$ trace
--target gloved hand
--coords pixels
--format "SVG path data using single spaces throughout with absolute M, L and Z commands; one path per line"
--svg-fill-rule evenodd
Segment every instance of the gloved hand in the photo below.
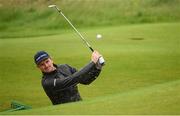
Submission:
M 98 60 L 97 64 L 96 62 L 96 67 L 97 69 L 101 69 L 103 65 L 104 66 L 105 65 L 105 61 L 103 57 L 101 56 Z

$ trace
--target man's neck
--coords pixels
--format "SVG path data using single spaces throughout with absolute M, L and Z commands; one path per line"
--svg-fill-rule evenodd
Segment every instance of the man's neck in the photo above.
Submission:
M 53 65 L 53 70 L 51 71 L 55 71 L 57 68 L 54 66 Z

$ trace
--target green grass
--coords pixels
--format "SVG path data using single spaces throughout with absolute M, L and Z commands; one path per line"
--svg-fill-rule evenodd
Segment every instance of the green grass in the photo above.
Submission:
M 82 0 L 84 1 L 78 0 L 63 0 L 57 1 L 53 0 L 53 1 L 42 0 L 36 1 L 37 0 L 32 1 L 26 0 L 14 0 L 10 2 L 8 0 L 4 1 L 1 0 L 0 9 L 0 29 L 1 33 L 0 35 L 0 39 L 10 38 L 27 37 L 36 36 L 49 35 L 61 33 L 65 29 L 69 29 L 70 27 L 64 19 L 63 17 L 58 15 L 56 11 L 47 7 L 50 4 L 57 4 L 57 6 L 61 8 L 64 13 L 72 22 L 76 27 L 80 28 L 99 27 L 116 25 L 133 24 L 147 23 L 162 22 L 169 22 L 180 21 L 180 0 Z
M 180 101 L 179 103 L 180 95 L 180 94 L 176 92 L 180 89 L 180 81 L 174 81 L 167 83 L 159 84 L 149 87 L 127 92 L 101 97 L 97 97 L 96 99 L 90 100 L 86 100 L 82 102 L 68 104 L 56 106 L 50 106 L 42 108 L 32 110 L 28 110 L 19 112 L 8 113 L 11 114 L 60 114 L 58 115 L 63 114 L 67 115 L 71 114 L 76 115 L 93 115 L 99 115 L 105 114 L 112 115 L 119 114 L 117 115 L 124 114 L 129 115 L 142 114 L 144 115 L 149 114 L 153 114 L 158 115 L 167 114 L 176 115 L 180 113 L 179 109 Z
M 179 95 L 180 83 L 180 64 L 179 60 L 180 54 L 179 40 L 180 36 L 179 32 L 180 28 L 180 23 L 158 23 L 156 24 L 138 24 L 122 26 L 110 26 L 97 28 L 81 29 L 80 30 L 89 41 L 95 49 L 99 50 L 104 56 L 107 62 L 99 78 L 92 84 L 88 86 L 79 85 L 80 92 L 84 100 L 81 102 L 55 106 L 51 106 L 51 104 L 44 92 L 41 86 L 41 73 L 36 68 L 33 62 L 33 56 L 35 52 L 42 49 L 48 51 L 52 56 L 56 63 L 67 63 L 79 69 L 89 61 L 90 57 L 90 52 L 82 43 L 73 31 L 70 30 L 63 34 L 48 36 L 34 37 L 14 39 L 0 39 L 0 62 L 1 66 L 0 87 L 0 110 L 2 111 L 9 108 L 11 100 L 15 100 L 20 101 L 33 107 L 32 110 L 12 112 L 11 114 L 180 114 L 179 110 L 180 106 L 180 93 Z M 97 33 L 101 33 L 103 35 L 103 39 L 99 40 L 94 39 Z

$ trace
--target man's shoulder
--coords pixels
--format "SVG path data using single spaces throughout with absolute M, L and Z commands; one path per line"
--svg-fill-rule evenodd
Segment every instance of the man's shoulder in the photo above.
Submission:
M 61 70 L 59 71 L 64 72 L 71 73 L 71 74 L 77 71 L 76 70 L 74 67 L 73 67 L 67 64 L 58 64 L 57 66 L 57 70 Z
M 70 68 L 72 67 L 67 64 L 58 64 L 57 67 L 62 69 L 65 68 Z

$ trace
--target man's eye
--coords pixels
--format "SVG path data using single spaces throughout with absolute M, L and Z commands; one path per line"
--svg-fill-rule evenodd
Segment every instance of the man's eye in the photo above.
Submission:
M 45 62 L 48 63 L 50 61 L 48 60 Z
M 39 65 L 41 66 L 45 65 L 43 64 L 43 63 Z

